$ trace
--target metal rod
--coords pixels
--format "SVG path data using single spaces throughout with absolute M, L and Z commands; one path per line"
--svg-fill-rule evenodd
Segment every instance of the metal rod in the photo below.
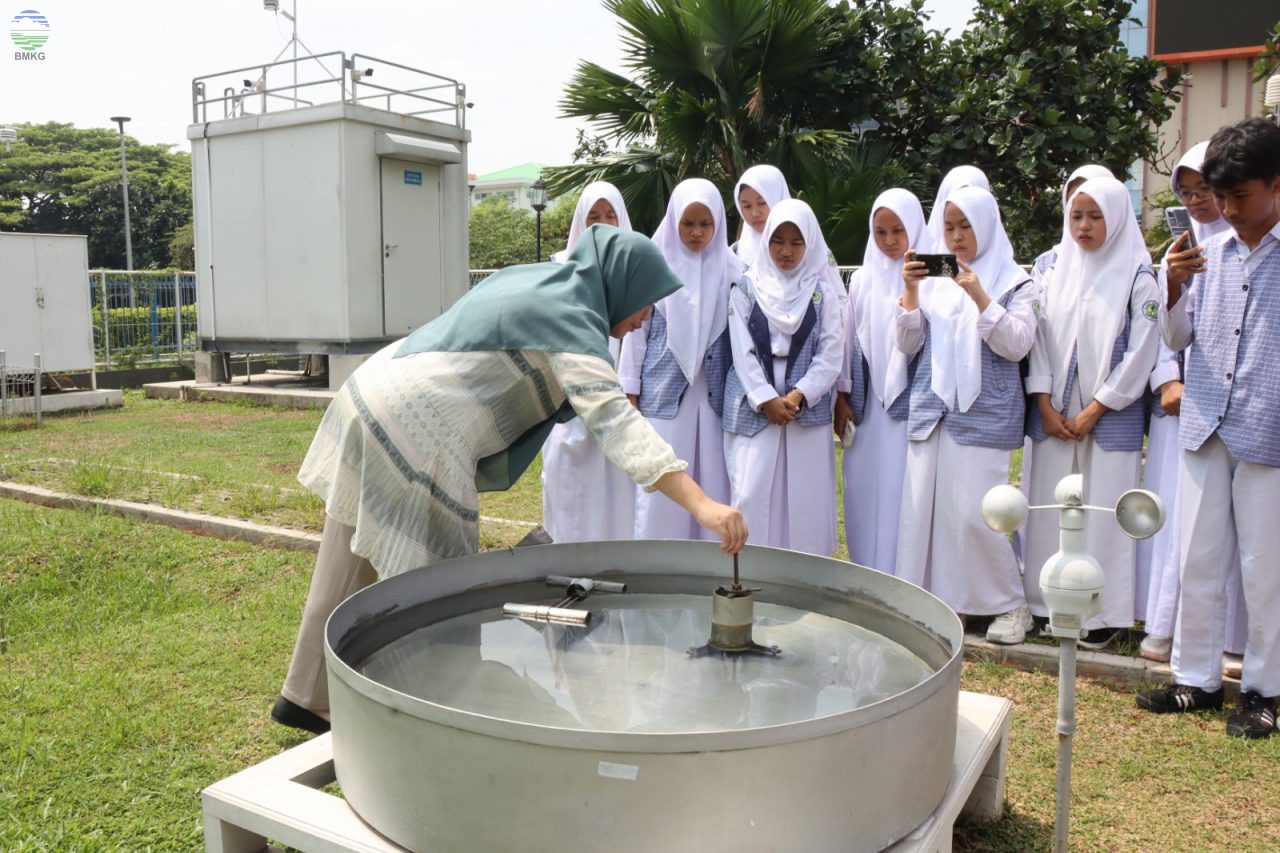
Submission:
M 740 589 L 741 587 L 739 576 L 739 555 L 735 553 L 733 556 L 733 589 Z
M 1058 717 L 1056 729 L 1059 738 L 1056 793 L 1056 806 L 1053 853 L 1068 853 L 1069 812 L 1071 779 L 1072 741 L 1076 726 L 1075 715 L 1075 692 L 1077 649 L 1077 640 L 1073 638 L 1061 638 L 1060 645 L 1059 697 Z
M 109 305 L 105 271 L 100 271 L 99 275 L 101 311 L 103 328 L 104 362 L 106 369 L 110 370 L 110 347 L 109 324 Z
M 182 359 L 183 327 L 181 285 L 181 279 L 179 271 L 175 271 L 173 275 L 175 295 L 174 301 L 175 311 L 175 329 L 177 358 L 180 364 Z
M 42 408 L 41 385 L 42 369 L 41 356 L 38 352 L 33 355 L 34 365 L 33 388 L 33 397 L 36 426 L 40 427 L 42 423 Z
M 6 416 L 8 407 L 7 392 L 7 387 L 8 383 L 7 374 L 6 351 L 0 348 L 0 417 Z

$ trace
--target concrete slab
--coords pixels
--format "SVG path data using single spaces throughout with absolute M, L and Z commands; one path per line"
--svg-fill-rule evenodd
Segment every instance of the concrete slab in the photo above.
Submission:
M 194 380 L 152 383 L 143 386 L 144 394 L 150 398 L 190 400 L 215 400 L 219 401 L 242 400 L 264 405 L 304 409 L 325 409 L 336 393 L 314 379 L 292 374 L 253 374 L 248 381 L 241 376 L 228 383 L 199 383 Z
M 85 411 L 104 408 L 117 408 L 123 406 L 123 393 L 119 390 L 107 389 L 59 392 L 45 392 L 41 397 L 41 409 L 44 414 Z M 30 397 L 7 398 L 7 410 L 9 414 L 33 416 L 35 412 L 34 399 Z

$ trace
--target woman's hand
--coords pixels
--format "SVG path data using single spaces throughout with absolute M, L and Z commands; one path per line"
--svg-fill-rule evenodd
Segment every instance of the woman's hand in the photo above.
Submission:
M 1189 241 L 1191 232 L 1185 232 L 1174 241 L 1165 257 L 1167 282 L 1171 291 L 1175 289 L 1180 293 L 1182 287 L 1191 276 L 1206 271 L 1203 248 L 1198 246 L 1187 250 L 1182 248 Z
M 1036 395 L 1037 401 L 1037 406 L 1045 432 L 1050 436 L 1065 441 L 1075 441 L 1075 436 L 1066 428 L 1066 421 L 1059 412 L 1053 408 L 1050 395 L 1041 393 Z
M 1095 400 L 1089 403 L 1080 413 L 1067 420 L 1065 427 L 1074 437 L 1076 441 L 1083 441 L 1089 434 L 1107 408 Z
M 1178 416 L 1180 412 L 1180 407 L 1183 391 L 1184 383 L 1177 380 L 1172 380 L 1160 386 L 1160 405 L 1165 414 L 1171 416 Z
M 980 314 L 984 311 L 991 301 L 982 286 L 977 276 L 967 264 L 957 258 L 957 263 L 962 271 L 959 275 L 955 276 L 954 280 L 965 292 L 975 304 Z
M 789 396 L 779 396 L 768 401 L 762 405 L 761 410 L 769 420 L 771 424 L 784 426 L 794 421 L 800 407 L 792 401 Z
M 638 399 L 638 395 L 634 394 L 626 394 L 627 398 L 632 405 L 639 411 Z
M 921 281 L 927 277 L 927 265 L 923 262 L 914 260 L 916 252 L 909 250 L 905 256 L 906 262 L 903 268 L 904 293 L 900 300 L 900 305 L 907 311 L 912 311 L 919 307 L 919 295 L 918 288 Z
M 748 532 L 743 516 L 738 510 L 710 499 L 685 471 L 668 471 L 653 484 L 655 488 L 690 513 L 700 526 L 720 536 L 721 540 L 721 549 L 730 554 L 738 553 L 747 542 Z
M 720 536 L 721 542 L 721 550 L 730 555 L 740 552 L 747 542 L 748 532 L 745 520 L 740 511 L 729 506 L 707 499 L 702 505 L 698 506 L 693 514 L 697 523 L 705 529 Z
M 833 423 L 834 432 L 837 438 L 843 439 L 846 426 L 851 421 L 856 424 L 855 415 L 848 400 L 848 394 L 838 393 L 835 400 Z

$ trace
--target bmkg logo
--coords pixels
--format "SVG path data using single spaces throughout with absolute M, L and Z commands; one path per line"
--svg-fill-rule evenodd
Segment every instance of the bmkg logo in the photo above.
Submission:
M 50 26 L 47 18 L 38 11 L 29 9 L 19 12 L 12 20 L 10 30 L 11 39 L 20 50 L 14 53 L 15 60 L 45 60 L 45 54 L 41 49 L 49 38 Z

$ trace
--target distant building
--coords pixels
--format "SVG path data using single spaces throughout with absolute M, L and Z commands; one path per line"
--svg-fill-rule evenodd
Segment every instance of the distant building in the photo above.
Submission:
M 1195 144 L 1210 137 L 1218 128 L 1251 116 L 1266 114 L 1261 100 L 1266 83 L 1253 83 L 1252 67 L 1280 14 L 1276 0 L 1238 0 L 1216 4 L 1200 0 L 1150 0 L 1135 7 L 1133 15 L 1141 20 L 1146 37 L 1145 52 L 1153 58 L 1182 68 L 1181 100 L 1170 119 L 1158 129 L 1160 148 L 1169 158 L 1158 171 L 1148 165 L 1143 168 L 1143 195 L 1148 197 L 1168 189 L 1168 172 L 1179 157 Z M 1133 47 L 1137 33 L 1125 32 L 1125 42 Z
M 529 189 L 539 177 L 545 166 L 535 162 L 529 162 L 521 165 L 473 177 L 470 183 L 471 206 L 491 196 L 501 196 L 506 198 L 513 206 L 530 210 Z

